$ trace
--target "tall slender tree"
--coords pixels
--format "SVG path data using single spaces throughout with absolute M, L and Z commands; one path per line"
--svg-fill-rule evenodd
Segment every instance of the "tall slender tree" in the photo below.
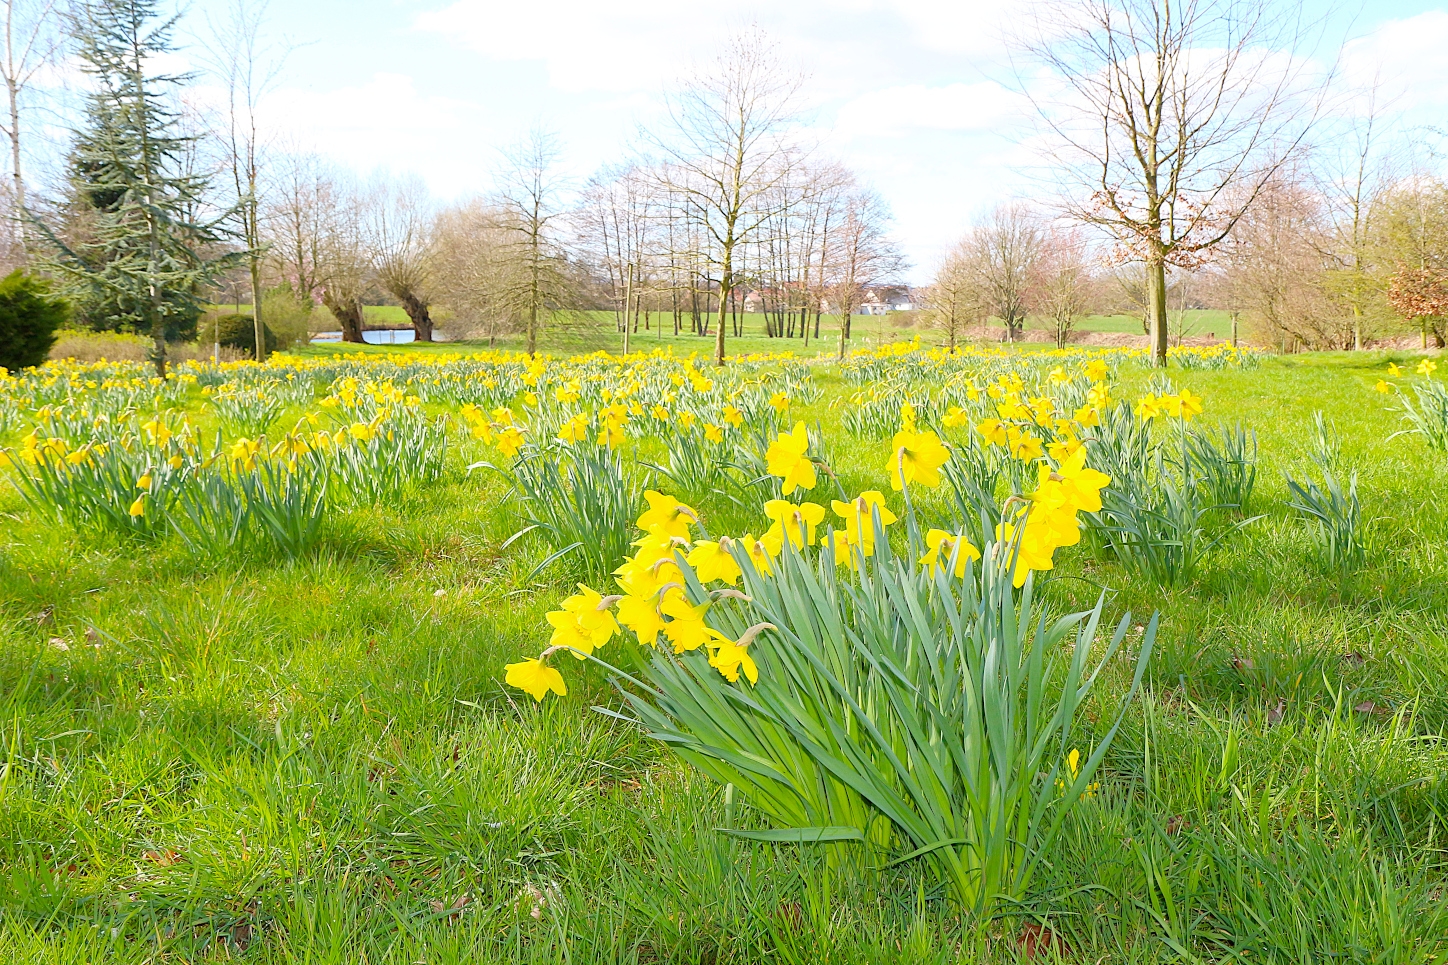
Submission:
M 234 192 L 237 233 L 245 246 L 250 285 L 257 361 L 265 360 L 266 343 L 261 274 L 265 245 L 262 235 L 262 135 L 258 118 L 259 102 L 274 86 L 286 56 L 286 50 L 277 50 L 266 42 L 263 32 L 269 0 L 231 0 L 223 21 L 213 24 L 212 67 L 228 94 L 221 138 Z
M 65 39 L 59 7 L 56 0 L 0 0 L 0 16 L 3 20 L 4 42 L 0 52 L 0 75 L 6 87 L 6 123 L 0 126 L 9 141 L 16 210 L 25 210 L 26 190 L 22 170 L 22 116 L 26 93 L 37 73 L 57 60 L 65 50 Z
M 216 277 L 239 259 L 238 253 L 210 255 L 226 233 L 224 225 L 235 213 L 227 209 L 203 218 L 208 180 L 191 168 L 189 155 L 196 139 L 183 132 L 175 98 L 190 76 L 157 71 L 157 60 L 172 53 L 177 17 L 160 18 L 156 0 L 93 0 L 77 7 L 73 27 L 78 55 L 92 87 L 70 160 L 76 205 L 89 209 L 88 230 L 65 240 L 47 224 L 36 222 L 51 251 L 47 266 L 62 277 L 70 294 L 86 306 L 91 322 L 149 332 L 153 342 L 151 357 L 159 376 L 166 374 L 168 330 L 198 317 L 203 294 Z
M 544 318 L 561 305 L 567 286 L 566 275 L 559 269 L 563 258 L 556 237 L 557 225 L 563 214 L 560 198 L 565 182 L 557 171 L 561 150 L 554 134 L 535 128 L 526 138 L 507 153 L 499 177 L 498 206 L 509 214 L 506 225 L 512 237 L 514 257 L 523 269 L 515 277 L 518 284 L 510 297 L 520 304 L 526 323 L 526 347 L 530 357 L 536 353 L 539 330 Z
M 726 318 L 733 290 L 742 280 L 737 259 L 770 221 L 783 195 L 776 188 L 786 181 L 801 155 L 789 139 L 802 77 L 784 68 L 776 47 L 759 28 L 751 28 L 733 39 L 712 67 L 691 79 L 669 100 L 668 121 L 650 139 L 668 162 L 658 169 L 665 178 L 666 194 L 690 213 L 707 243 L 699 248 L 706 259 L 705 273 L 717 273 L 717 328 L 715 334 L 715 363 L 722 366 L 725 360 Z
M 1165 365 L 1168 344 L 1167 277 L 1169 267 L 1196 268 L 1226 237 L 1296 152 L 1320 113 L 1327 81 L 1315 75 L 1308 49 L 1316 36 L 1316 25 L 1305 20 L 1302 0 L 1043 0 L 1029 48 L 1034 58 L 1062 85 L 1036 105 L 1051 134 L 1052 152 L 1068 185 L 1067 213 L 1078 221 L 1105 229 L 1129 256 L 1145 264 L 1149 298 L 1148 319 L 1154 361 Z

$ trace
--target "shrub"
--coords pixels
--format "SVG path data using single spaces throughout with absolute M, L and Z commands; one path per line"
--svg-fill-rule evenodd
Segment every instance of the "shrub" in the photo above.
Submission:
M 0 281 L 0 366 L 12 371 L 42 364 L 56 340 L 56 333 L 70 318 L 70 309 L 67 303 L 51 294 L 51 285 L 48 280 L 24 273 L 18 268 Z
M 289 284 L 284 284 L 266 291 L 263 296 L 263 318 L 268 329 L 275 333 L 279 348 L 285 350 L 293 345 L 307 342 L 313 319 L 313 311 L 310 303 L 297 298 Z
M 105 362 L 147 362 L 154 347 L 150 339 L 136 334 L 67 329 L 57 332 L 57 339 L 49 354 L 51 360 L 70 359 L 84 363 Z M 211 359 L 212 353 L 210 344 L 203 349 L 195 343 L 170 342 L 167 347 L 168 358 L 174 363 Z M 242 349 L 223 347 L 218 354 L 221 361 L 233 361 L 252 357 L 250 353 Z
M 221 346 L 243 350 L 254 357 L 256 348 L 255 335 L 255 323 L 252 315 L 228 313 L 213 316 L 205 320 L 201 327 L 200 338 L 209 344 L 213 342 Z M 264 326 L 266 351 L 269 354 L 277 350 L 279 341 L 270 326 Z

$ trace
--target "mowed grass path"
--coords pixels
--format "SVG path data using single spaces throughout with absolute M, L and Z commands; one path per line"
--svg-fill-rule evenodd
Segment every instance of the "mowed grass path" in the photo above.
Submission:
M 630 726 L 588 709 L 621 702 L 594 669 L 567 665 L 570 695 L 539 707 L 501 685 L 503 663 L 536 653 L 547 637 L 543 616 L 568 589 L 566 573 L 524 580 L 547 548 L 526 541 L 500 548 L 517 525 L 497 477 L 462 471 L 471 453 L 452 451 L 448 482 L 392 507 L 337 516 L 316 558 L 289 565 L 258 560 L 196 561 L 173 540 L 151 545 L 80 536 L 34 516 L 7 486 L 0 507 L 0 962 L 873 962 L 1017 961 L 1020 921 L 962 921 L 907 864 L 876 872 L 851 859 L 725 838 L 723 795 Z M 1272 359 L 1255 371 L 1170 373 L 1207 400 L 1206 420 L 1252 427 L 1261 443 L 1255 524 L 1223 539 L 1193 584 L 1167 592 L 1134 581 L 1088 542 L 1064 552 L 1048 593 L 1058 608 L 1087 604 L 1105 587 L 1113 613 L 1164 614 L 1149 687 L 1112 752 L 1100 791 L 1081 808 L 1021 912 L 1056 927 L 1076 961 L 1439 961 L 1448 950 L 1442 820 L 1448 812 L 1448 513 L 1443 506 L 1448 459 L 1408 436 L 1373 386 L 1384 358 L 1365 354 Z M 1282 471 L 1307 472 L 1315 410 L 1334 422 L 1371 522 L 1366 566 L 1344 578 L 1315 564 L 1309 529 L 1288 511 Z M 846 488 L 884 488 L 885 441 L 849 438 L 837 425 L 846 387 L 825 367 L 825 399 L 797 415 L 825 427 Z M 1132 399 L 1149 373 L 1131 368 L 1116 395 Z M 1099 708 L 1124 686 L 1125 661 Z

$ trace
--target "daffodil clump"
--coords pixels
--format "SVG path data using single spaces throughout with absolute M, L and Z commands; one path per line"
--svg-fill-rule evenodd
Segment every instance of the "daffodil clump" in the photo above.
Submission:
M 1380 393 L 1396 395 L 1397 407 L 1409 427 L 1396 435 L 1409 434 L 1420 436 L 1433 450 L 1448 451 L 1448 386 L 1435 376 L 1439 364 L 1433 358 L 1421 358 L 1411 370 L 1416 377 L 1411 383 L 1412 395 L 1400 389 L 1399 381 L 1409 377 L 1397 363 L 1388 362 L 1386 379 L 1379 379 L 1373 388 Z
M 568 694 L 568 677 L 557 664 L 563 654 L 600 665 L 620 683 L 637 720 L 703 771 L 736 788 L 776 826 L 765 833 L 733 828 L 729 833 L 780 840 L 854 842 L 924 855 L 963 904 L 982 909 L 1025 888 L 1043 846 L 1070 808 L 1095 794 L 1094 774 L 1109 738 L 1084 763 L 1077 752 L 1054 759 L 1050 751 L 1070 738 L 1073 717 L 1096 675 L 1083 673 L 1099 616 L 1070 618 L 1051 628 L 1034 614 L 1031 574 L 1052 568 L 1056 550 L 1079 542 L 1083 515 L 1098 511 L 1107 476 L 1088 467 L 1083 445 L 1054 462 L 1044 452 L 1036 458 L 1036 484 L 1029 494 L 1010 496 L 992 541 L 981 548 L 957 525 L 922 527 L 913 493 L 940 487 L 953 450 L 908 407 L 879 464 L 891 486 L 815 502 L 812 493 L 833 474 L 821 461 L 803 421 L 777 432 L 767 448 L 766 464 L 782 496 L 762 503 L 758 526 L 740 535 L 712 535 L 698 510 L 667 493 L 647 490 L 630 552 L 602 590 L 582 584 L 546 617 L 550 635 L 540 654 L 507 664 L 503 680 L 538 700 Z M 1049 680 L 1061 695 L 1052 707 L 1023 702 Z M 1051 655 L 1065 647 L 1068 627 L 1079 628 L 1068 664 Z M 1100 660 L 1110 660 L 1125 635 L 1124 623 Z M 971 803 L 975 794 L 998 803 L 983 810 Z M 1150 647 L 1150 636 L 1139 660 L 1138 679 Z
M 268 435 L 204 438 L 187 412 L 165 408 L 150 414 L 93 415 L 95 402 L 47 405 L 35 411 L 36 423 L 15 448 L 0 449 L 0 466 L 12 466 L 11 479 L 30 504 L 79 528 L 98 526 L 133 535 L 154 537 L 173 532 L 198 550 L 219 551 L 257 540 L 295 555 L 315 541 L 329 506 L 342 500 L 368 502 L 388 498 L 409 485 L 437 478 L 445 452 L 445 424 L 423 416 L 417 399 L 386 385 L 343 386 L 340 393 L 322 400 L 320 410 L 305 414 L 290 431 Z M 357 392 L 367 395 L 367 403 L 358 403 Z

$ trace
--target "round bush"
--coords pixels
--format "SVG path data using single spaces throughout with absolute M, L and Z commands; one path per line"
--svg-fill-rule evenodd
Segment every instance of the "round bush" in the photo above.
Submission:
M 17 269 L 0 281 L 0 366 L 11 371 L 43 364 L 56 338 L 56 331 L 64 326 L 70 317 L 70 306 L 63 300 L 53 296 L 50 280 L 27 274 Z
M 255 336 L 255 321 L 251 315 L 229 313 L 203 320 L 200 327 L 199 338 L 208 343 L 214 341 L 223 346 L 245 350 L 254 356 L 256 347 Z M 264 334 L 267 355 L 278 349 L 278 339 L 269 326 L 264 326 Z

